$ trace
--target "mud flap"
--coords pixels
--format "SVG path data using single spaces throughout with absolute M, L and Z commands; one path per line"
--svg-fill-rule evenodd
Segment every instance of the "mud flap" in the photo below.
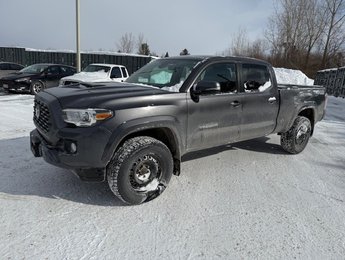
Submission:
M 40 138 L 38 136 L 37 130 L 33 130 L 30 134 L 30 147 L 32 152 L 35 157 L 42 157 L 42 147 Z

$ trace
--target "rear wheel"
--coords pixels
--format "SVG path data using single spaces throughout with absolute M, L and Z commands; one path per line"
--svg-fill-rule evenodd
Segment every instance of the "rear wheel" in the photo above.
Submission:
M 115 153 L 107 168 L 107 177 L 109 186 L 112 191 L 119 199 L 128 204 L 139 204 L 153 199 L 160 195 L 166 188 L 171 178 L 173 171 L 173 161 L 171 153 L 167 146 L 163 143 L 153 138 L 144 136 L 128 139 Z
M 284 150 L 292 154 L 297 154 L 303 151 L 307 144 L 309 140 L 311 133 L 311 124 L 309 119 L 305 117 L 301 116 L 298 116 L 295 121 L 292 127 L 286 132 L 281 134 L 281 145 Z
M 44 89 L 44 86 L 42 82 L 38 81 L 35 81 L 31 83 L 30 89 L 30 93 L 33 95 L 38 93 Z

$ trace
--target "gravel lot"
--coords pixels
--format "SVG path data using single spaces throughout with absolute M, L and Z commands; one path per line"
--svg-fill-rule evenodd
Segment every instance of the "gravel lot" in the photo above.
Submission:
M 304 152 L 298 155 L 288 155 L 279 147 L 279 137 L 274 135 L 200 152 L 185 156 L 180 177 L 173 177 L 168 188 L 159 198 L 140 206 L 123 206 L 112 194 L 105 183 L 83 183 L 68 171 L 49 165 L 40 158 L 34 158 L 30 151 L 28 134 L 33 127 L 31 119 L 33 97 L 29 95 L 0 95 L 0 213 L 0 254 L 2 259 L 218 259 L 344 259 L 345 251 L 345 100 L 329 97 L 326 119 L 316 126 L 314 136 Z

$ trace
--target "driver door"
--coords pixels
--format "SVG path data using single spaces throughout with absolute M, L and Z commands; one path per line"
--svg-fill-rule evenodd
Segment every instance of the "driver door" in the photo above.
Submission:
M 238 88 L 237 67 L 236 63 L 226 63 L 214 63 L 206 67 L 197 78 L 193 86 L 202 80 L 205 82 L 218 82 L 221 88 L 219 93 L 200 94 L 197 101 L 191 98 L 188 101 L 188 109 L 187 150 L 191 151 L 209 148 L 235 141 L 239 138 L 240 132 L 240 123 L 242 110 L 242 106 L 239 100 Z

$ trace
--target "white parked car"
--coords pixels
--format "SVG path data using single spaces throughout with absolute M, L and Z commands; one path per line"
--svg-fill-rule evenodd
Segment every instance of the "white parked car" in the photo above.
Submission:
M 128 72 L 125 66 L 121 65 L 109 64 L 90 64 L 82 71 L 73 75 L 62 78 L 59 83 L 60 86 L 72 84 L 76 83 L 99 82 L 121 82 L 125 81 L 128 77 Z

